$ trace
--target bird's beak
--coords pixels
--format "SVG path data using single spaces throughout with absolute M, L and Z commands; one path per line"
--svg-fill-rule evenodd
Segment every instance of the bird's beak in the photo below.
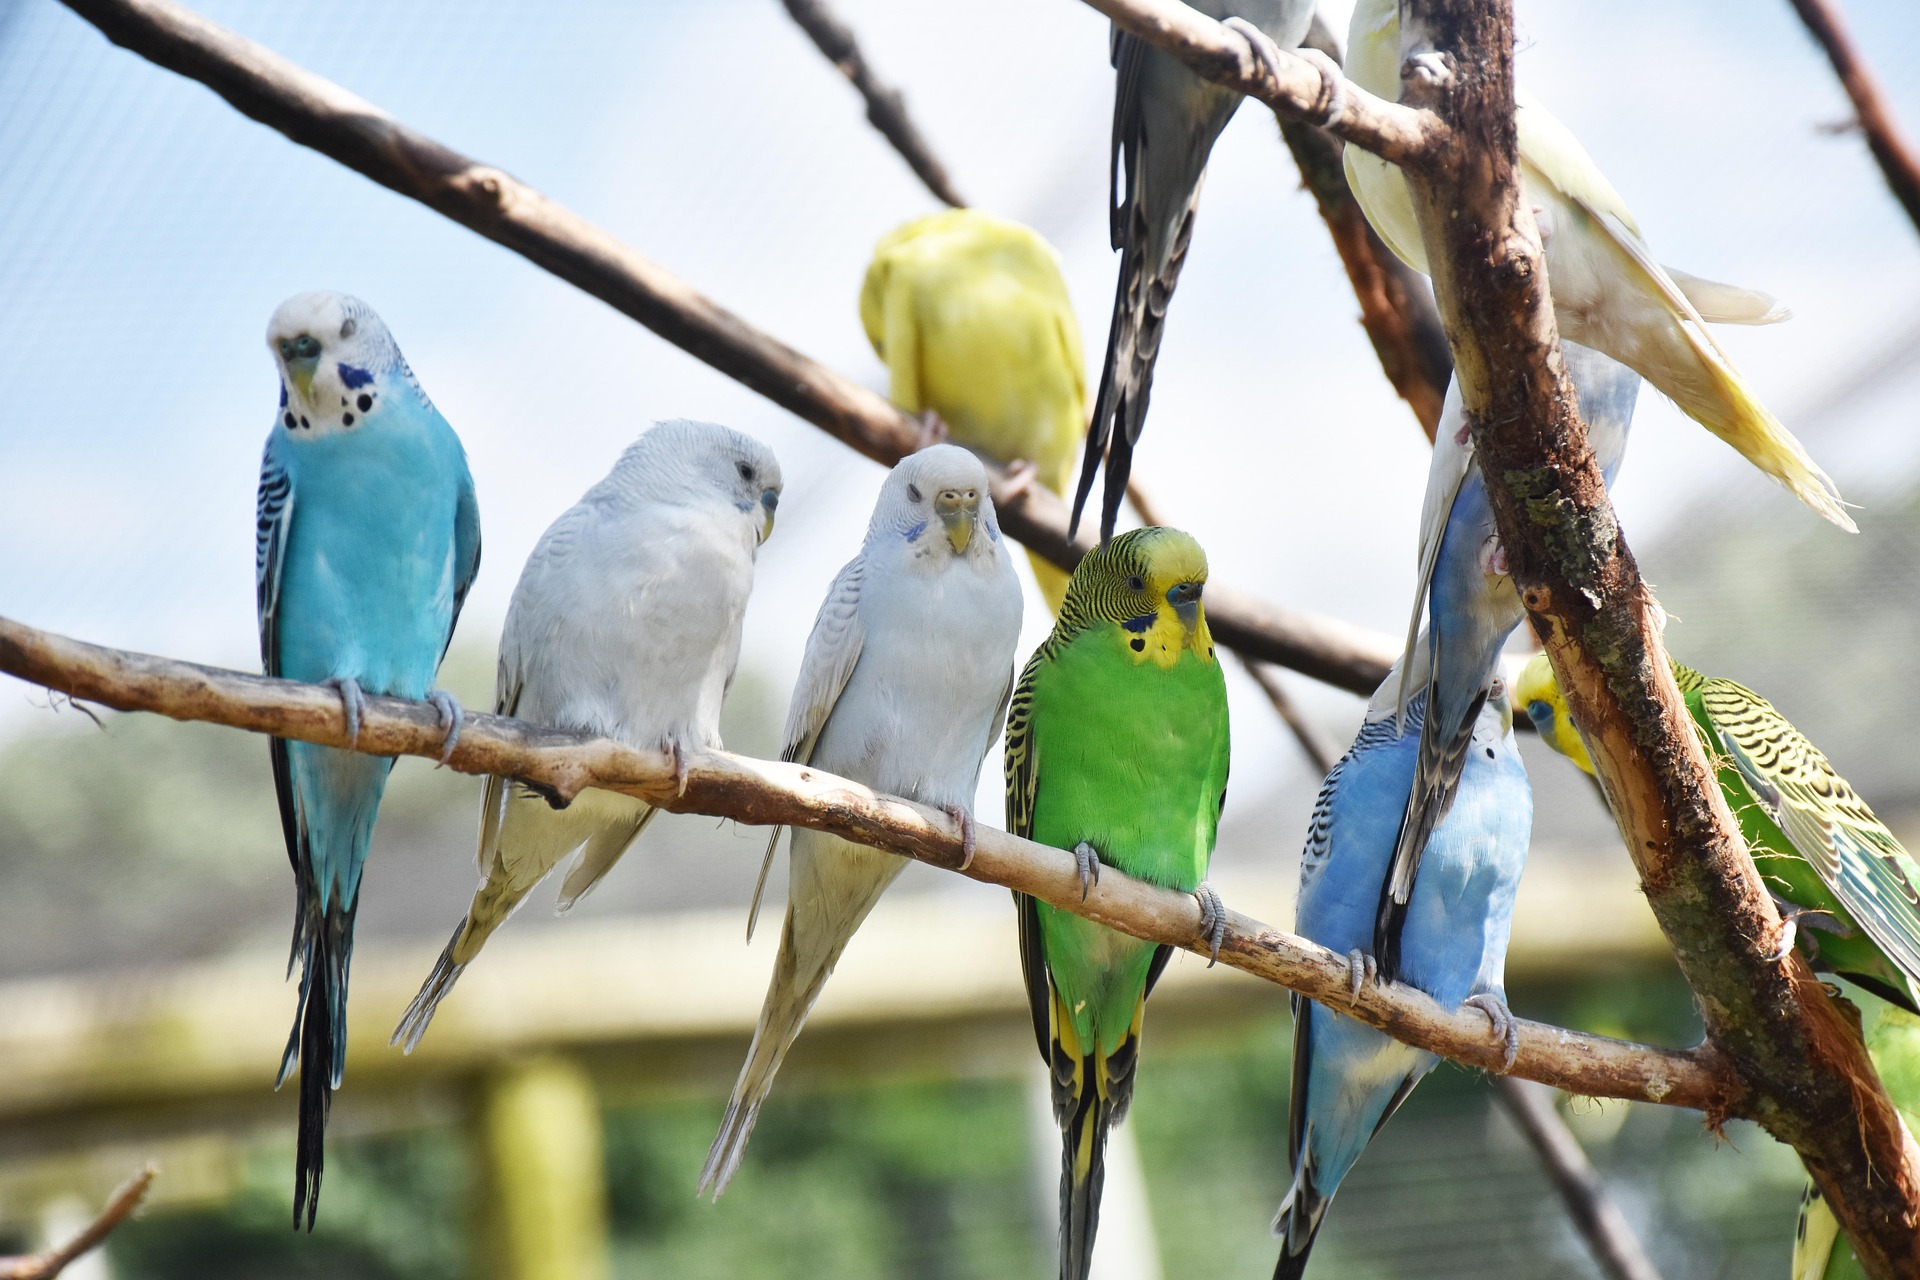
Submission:
M 770 537 L 775 525 L 779 494 L 777 490 L 769 489 L 763 492 L 760 501 L 763 515 L 758 542 L 763 545 Z
M 947 538 L 956 555 L 964 554 L 971 542 L 979 520 L 980 492 L 977 488 L 956 489 L 943 489 L 935 496 L 934 507 L 945 527 Z
M 317 369 L 317 361 L 301 360 L 287 361 L 287 371 L 303 403 L 311 403 L 311 388 Z
M 1204 582 L 1182 582 L 1168 589 L 1166 597 L 1182 624 L 1189 639 L 1193 637 L 1200 624 L 1200 608 Z

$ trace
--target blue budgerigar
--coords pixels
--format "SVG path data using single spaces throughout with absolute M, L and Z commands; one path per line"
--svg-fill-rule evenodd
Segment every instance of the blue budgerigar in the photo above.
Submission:
M 273 315 L 266 335 L 281 378 L 280 407 L 266 447 L 257 502 L 257 591 L 263 662 L 268 675 L 334 685 L 345 705 L 349 736 L 357 739 L 366 694 L 434 700 L 447 727 L 447 754 L 456 742 L 462 717 L 457 703 L 431 686 L 480 558 L 480 529 L 474 490 L 460 441 L 424 393 L 381 319 L 362 301 L 337 293 L 307 293 L 288 300 Z M 345 1013 L 354 916 L 375 819 L 392 759 L 276 738 L 271 745 L 274 780 L 298 898 L 291 959 L 302 969 L 295 1023 L 280 1070 L 281 1083 L 298 1067 L 301 1075 L 294 1218 L 312 1228 L 324 1160 L 324 1130 L 332 1092 L 340 1084 L 345 1056 Z
M 1423 850 L 1454 797 L 1484 699 L 1494 679 L 1502 650 L 1524 613 L 1496 533 L 1484 481 L 1475 462 L 1457 385 L 1450 388 L 1436 441 L 1422 517 L 1419 591 L 1414 617 L 1426 606 L 1425 652 L 1422 663 L 1403 662 L 1403 672 L 1419 664 L 1428 675 L 1424 683 L 1410 678 L 1399 692 L 1400 704 L 1423 688 L 1428 702 L 1420 730 L 1417 762 L 1395 844 L 1391 892 L 1384 899 L 1375 955 L 1384 975 L 1395 976 L 1397 959 L 1387 941 L 1406 906 Z M 1587 427 L 1589 444 L 1609 486 L 1623 457 L 1642 379 L 1628 368 L 1585 347 L 1561 344 Z M 1416 642 L 1410 630 L 1408 659 Z
M 1480 709 L 1464 760 L 1457 800 L 1433 832 L 1396 939 L 1400 978 L 1451 1008 L 1470 1002 L 1485 1011 L 1512 1056 L 1516 1031 L 1504 997 L 1504 965 L 1513 905 L 1531 828 L 1531 793 L 1511 732 L 1511 712 L 1503 685 L 1496 682 Z M 1325 1006 L 1296 997 L 1288 1144 L 1293 1180 L 1274 1225 L 1283 1242 L 1275 1280 L 1303 1277 L 1314 1238 L 1334 1193 L 1368 1143 L 1438 1059 Z M 1415 694 L 1403 719 L 1396 713 L 1397 671 L 1383 684 L 1351 749 L 1327 776 L 1313 813 L 1302 868 L 1295 927 L 1299 933 L 1352 959 L 1355 993 L 1370 974 L 1376 925 L 1398 822 L 1399 802 L 1412 781 L 1426 694 Z

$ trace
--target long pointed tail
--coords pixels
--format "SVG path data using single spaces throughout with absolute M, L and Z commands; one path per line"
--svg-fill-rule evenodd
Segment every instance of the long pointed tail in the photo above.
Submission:
M 437 1009 L 467 967 L 467 962 L 455 958 L 468 931 L 469 921 L 462 919 L 421 988 L 404 1013 L 390 1039 L 390 1044 L 400 1046 L 406 1054 L 411 1054 L 426 1031 Z
M 843 938 L 824 965 L 810 966 L 811 977 L 800 976 L 793 946 L 793 922 L 790 910 L 783 934 L 781 952 L 749 1051 L 702 1171 L 697 1193 L 718 1199 L 738 1170 L 761 1109 L 788 1050 L 800 1034 L 809 1011 L 819 995 L 845 942 Z
M 1097 1088 L 1092 1077 L 1095 1064 L 1087 1062 L 1082 1089 L 1062 1123 L 1063 1143 L 1060 1222 L 1060 1280 L 1088 1280 L 1097 1231 L 1099 1207 L 1105 1178 L 1105 1151 L 1107 1138 L 1115 1118 L 1112 1104 Z
M 1273 1224 L 1274 1234 L 1283 1240 L 1273 1280 L 1300 1280 L 1305 1275 L 1308 1259 L 1331 1198 L 1321 1193 L 1315 1185 L 1313 1159 L 1309 1152 L 1303 1150 L 1295 1153 L 1297 1165 L 1294 1180 L 1276 1214 Z
M 300 1074 L 293 1226 L 314 1227 L 324 1164 L 324 1139 L 333 1090 L 339 1088 L 343 1075 L 346 1044 L 346 1009 L 355 907 L 334 904 L 323 911 L 316 902 L 304 907 L 295 929 L 294 954 L 303 964 L 298 1006 L 276 1086 L 282 1085 L 297 1067 Z

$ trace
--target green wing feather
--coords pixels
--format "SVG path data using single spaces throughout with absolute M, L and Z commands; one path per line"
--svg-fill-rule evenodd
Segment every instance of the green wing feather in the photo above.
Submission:
M 1742 686 L 1723 679 L 1699 679 L 1696 693 L 1723 751 L 1732 760 L 1754 798 L 1888 958 L 1909 975 L 1920 980 L 1920 867 L 1828 760 L 1765 699 Z

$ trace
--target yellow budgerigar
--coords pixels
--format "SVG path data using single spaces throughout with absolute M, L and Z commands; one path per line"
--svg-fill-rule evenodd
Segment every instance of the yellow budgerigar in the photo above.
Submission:
M 1033 479 L 1064 497 L 1087 426 L 1086 381 L 1080 333 L 1056 253 L 1042 237 L 1023 225 L 970 209 L 954 209 L 916 219 L 891 232 L 878 243 L 860 294 L 860 314 L 865 333 L 890 373 L 890 399 L 907 412 L 937 414 L 952 441 L 1003 465 L 1031 464 Z M 1038 558 L 1029 556 L 1042 591 L 1056 613 L 1064 596 L 1067 574 Z
M 1517 90 L 1515 115 L 1524 191 L 1539 223 L 1560 336 L 1608 355 L 1638 372 L 1685 411 L 1825 518 L 1850 531 L 1855 528 L 1830 479 L 1754 393 L 1713 338 L 1707 323 L 1769 324 L 1788 317 L 1769 295 L 1688 275 L 1655 262 L 1624 202 L 1573 134 L 1524 90 Z M 1408 188 L 1399 169 L 1359 147 L 1344 149 L 1348 181 L 1374 228 L 1399 256 L 1421 272 L 1429 268 Z M 1359 0 L 1352 13 L 1346 69 L 1355 84 L 1391 101 L 1400 97 L 1402 49 L 1397 0 Z

